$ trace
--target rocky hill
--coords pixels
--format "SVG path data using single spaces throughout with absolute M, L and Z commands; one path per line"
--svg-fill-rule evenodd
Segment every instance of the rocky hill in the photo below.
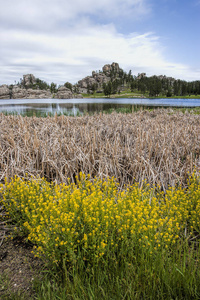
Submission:
M 0 99 L 48 99 L 52 98 L 61 99 L 82 98 L 82 95 L 75 93 L 68 88 L 64 86 L 61 86 L 57 89 L 52 90 L 50 86 L 45 82 L 37 78 L 32 74 L 26 74 L 28 75 L 23 75 L 23 78 L 20 83 L 19 83 L 15 85 L 4 85 L 0 86 Z
M 102 71 L 97 72 L 93 71 L 91 76 L 88 76 L 84 78 L 77 83 L 76 87 L 80 93 L 93 93 L 95 90 L 97 93 L 103 91 L 103 84 L 107 84 L 110 81 L 119 78 L 121 78 L 124 73 L 122 69 L 120 68 L 118 63 L 113 62 L 111 65 L 107 64 L 103 66 Z
M 86 93 L 101 92 L 103 91 L 103 85 L 106 84 L 112 80 L 118 79 L 123 77 L 124 71 L 120 68 L 118 63 L 113 62 L 112 64 L 107 64 L 103 66 L 102 71 L 97 72 L 93 71 L 91 76 L 88 76 L 77 82 L 71 89 L 66 85 L 60 86 L 57 90 L 54 85 L 54 89 L 45 82 L 36 77 L 32 74 L 23 75 L 23 79 L 21 79 L 20 83 L 13 85 L 4 85 L 0 86 L 0 99 L 45 99 L 52 98 L 63 99 L 78 98 L 82 98 L 82 94 Z

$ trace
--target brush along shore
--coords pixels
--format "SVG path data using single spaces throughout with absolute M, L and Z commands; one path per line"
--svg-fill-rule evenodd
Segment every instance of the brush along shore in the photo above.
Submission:
M 68 177 L 75 182 L 75 176 L 82 172 L 86 174 L 90 174 L 92 178 L 96 176 L 101 179 L 114 176 L 121 185 L 137 182 L 141 185 L 145 178 L 150 185 L 157 184 L 161 186 L 164 191 L 168 185 L 173 186 L 177 183 L 185 185 L 188 175 L 192 173 L 194 168 L 200 170 L 200 116 L 195 114 L 163 109 L 157 109 L 153 111 L 140 111 L 136 113 L 124 114 L 113 113 L 109 115 L 103 114 L 88 115 L 79 117 L 59 116 L 43 118 L 0 115 L 0 181 L 4 182 L 5 177 L 10 178 L 15 175 L 29 177 L 38 175 L 45 178 L 49 181 L 66 182 Z

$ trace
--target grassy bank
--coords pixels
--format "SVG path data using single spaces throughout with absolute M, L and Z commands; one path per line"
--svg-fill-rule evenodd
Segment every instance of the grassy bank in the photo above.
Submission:
M 200 95 L 196 95 L 178 96 L 172 95 L 174 96 L 168 97 L 167 98 L 166 94 L 160 94 L 159 96 L 151 97 L 149 95 L 149 93 L 143 93 L 139 91 L 136 89 L 132 91 L 130 89 L 126 89 L 126 90 L 119 92 L 121 93 L 112 94 L 109 96 L 104 96 L 106 95 L 102 92 L 103 93 L 86 94 L 82 94 L 83 98 L 143 98 L 151 98 L 153 99 L 158 98 L 177 99 L 200 99 Z
M 27 238 L 34 246 L 34 254 L 44 261 L 48 267 L 48 275 L 44 281 L 35 285 L 35 299 L 195 299 L 199 299 L 200 295 L 199 245 L 200 223 L 200 177 L 196 173 L 189 179 L 187 188 L 169 188 L 164 195 L 159 186 L 151 189 L 147 183 L 141 188 L 136 184 L 124 187 L 124 191 L 120 191 L 114 179 L 108 179 L 104 181 L 98 179 L 92 180 L 81 173 L 76 184 L 68 182 L 68 184 L 51 184 L 43 179 L 34 179 L 30 180 L 15 178 L 0 188 L 3 198 L 1 202 L 8 213 L 7 217 L 15 224 L 13 235 Z

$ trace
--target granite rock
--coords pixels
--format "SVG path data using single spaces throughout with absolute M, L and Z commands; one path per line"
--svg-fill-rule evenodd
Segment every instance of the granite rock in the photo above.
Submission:
M 10 91 L 9 87 L 5 84 L 3 85 L 1 85 L 0 88 L 0 99 L 10 99 L 11 98 Z
M 34 75 L 32 74 L 25 74 L 27 75 L 23 75 L 22 85 L 25 87 L 26 87 L 36 84 L 36 79 Z
M 72 91 L 64 86 L 60 86 L 58 89 L 57 93 L 55 94 L 55 98 L 60 99 L 69 99 L 73 98 L 73 94 Z

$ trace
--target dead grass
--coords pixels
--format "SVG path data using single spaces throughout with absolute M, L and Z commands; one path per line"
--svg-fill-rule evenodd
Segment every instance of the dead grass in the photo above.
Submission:
M 45 176 L 49 180 L 55 180 L 59 182 L 66 182 L 68 177 L 74 180 L 76 175 L 81 171 L 85 173 L 90 173 L 92 177 L 97 176 L 101 178 L 108 176 L 113 176 L 122 184 L 131 183 L 135 180 L 141 183 L 145 178 L 151 184 L 160 184 L 164 190 L 168 184 L 173 185 L 178 182 L 185 185 L 188 173 L 192 173 L 195 166 L 200 171 L 200 115 L 184 114 L 180 112 L 169 113 L 169 110 L 158 109 L 153 111 L 142 111 L 131 114 L 118 114 L 104 115 L 100 114 L 91 116 L 75 117 L 59 116 L 44 118 L 0 115 L 0 181 L 4 181 L 5 175 L 8 179 L 15 175 L 24 176 L 26 172 L 28 176 L 35 175 Z

